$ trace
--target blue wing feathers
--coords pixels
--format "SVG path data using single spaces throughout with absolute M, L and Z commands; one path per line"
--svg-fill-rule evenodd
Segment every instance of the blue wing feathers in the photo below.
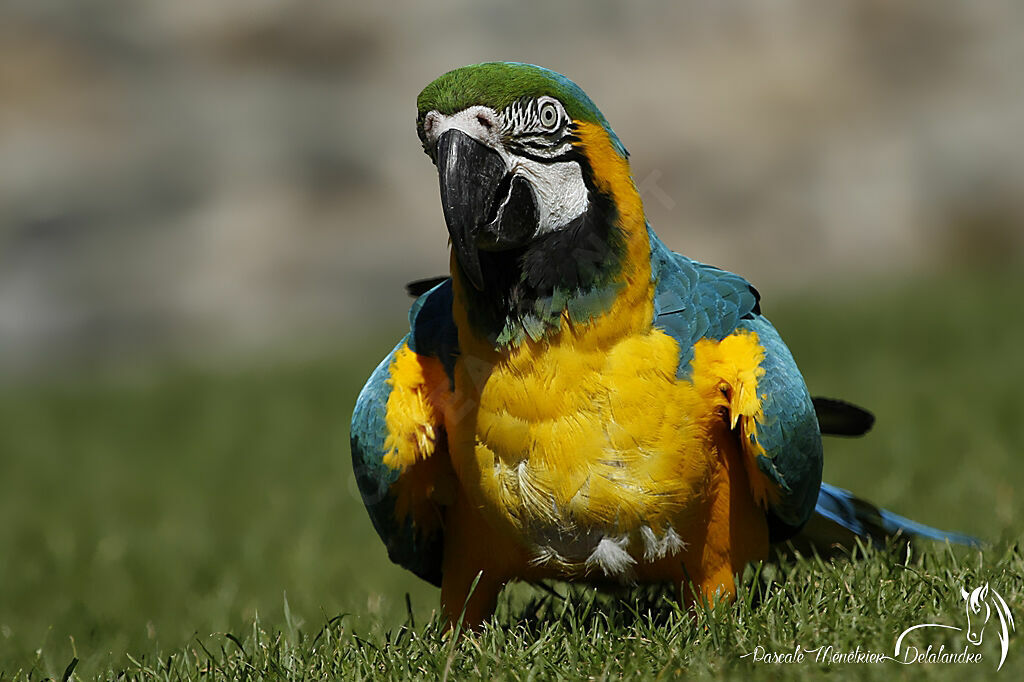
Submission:
M 409 310 L 410 332 L 375 369 L 358 397 L 350 431 L 354 473 L 361 494 L 375 528 L 387 547 L 390 559 L 435 585 L 440 585 L 441 573 L 442 539 L 440 535 L 426 536 L 414 529 L 409 519 L 400 524 L 395 517 L 394 500 L 389 490 L 400 474 L 383 463 L 387 433 L 386 408 L 391 389 L 388 381 L 392 362 L 397 351 L 406 345 L 416 354 L 438 358 L 453 383 L 455 361 L 459 354 L 457 329 L 452 318 L 452 293 L 451 280 L 447 279 L 420 296 Z
M 843 490 L 821 482 L 822 451 L 818 421 L 806 385 L 790 353 L 772 325 L 761 315 L 759 293 L 741 277 L 672 252 L 651 232 L 652 275 L 658 282 L 655 298 L 655 324 L 680 342 L 679 378 L 689 377 L 694 343 L 703 338 L 721 339 L 741 327 L 756 332 L 765 352 L 759 390 L 764 418 L 758 425 L 756 439 L 768 455 L 757 458 L 758 469 L 776 483 L 784 494 L 781 502 L 769 511 L 769 521 L 773 542 L 795 535 L 812 514 L 830 521 L 859 536 L 880 542 L 884 537 L 901 534 L 976 546 L 979 542 L 970 536 L 935 529 L 872 505 Z
M 761 315 L 759 294 L 742 277 L 673 253 L 651 232 L 652 277 L 657 281 L 654 324 L 680 342 L 679 378 L 689 378 L 694 343 L 703 338 L 721 339 L 740 328 L 756 332 L 765 352 L 758 392 L 762 402 L 763 419 L 758 423 L 756 439 L 767 453 L 757 459 L 758 469 L 777 485 L 783 496 L 769 511 L 768 518 L 773 543 L 795 536 L 811 517 L 827 520 L 844 531 L 877 542 L 896 534 L 977 546 L 979 541 L 969 536 L 935 529 L 872 505 L 839 488 L 821 482 L 822 450 L 818 420 L 804 381 L 790 353 L 772 325 Z M 812 533 L 824 529 L 815 522 L 798 539 L 813 541 Z M 838 538 L 834 528 L 826 529 L 821 545 Z
M 409 312 L 410 331 L 409 340 L 409 348 L 418 354 L 439 358 L 450 380 L 454 383 L 454 365 L 459 353 L 457 328 L 452 317 L 452 309 L 453 295 L 450 277 L 422 295 L 415 301 Z
M 783 531 L 785 526 L 796 530 L 807 521 L 813 509 L 821 479 L 823 458 L 820 432 L 809 392 L 792 356 L 775 329 L 764 317 L 758 316 L 740 321 L 738 327 L 756 332 L 764 350 L 763 373 L 758 388 L 763 417 L 757 426 L 757 441 L 767 453 L 757 459 L 758 466 L 785 494 L 771 510 L 781 524 L 775 532 Z
M 720 340 L 734 331 L 740 321 L 759 313 L 759 297 L 755 289 L 741 277 L 718 268 L 697 262 L 670 250 L 650 231 L 652 277 L 657 283 L 654 300 L 654 324 L 679 341 L 680 353 L 677 375 L 680 379 L 689 377 L 694 343 L 705 337 Z

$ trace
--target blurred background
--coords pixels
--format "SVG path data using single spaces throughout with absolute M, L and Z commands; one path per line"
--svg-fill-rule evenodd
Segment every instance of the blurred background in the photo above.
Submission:
M 868 276 L 899 278 L 956 266 L 1003 267 L 1024 255 L 1024 94 L 1019 75 L 1024 59 L 1024 9 L 1018 2 L 664 2 L 644 1 L 375 3 L 266 0 L 154 3 L 116 1 L 4 0 L 0 17 L 0 366 L 7 373 L 170 354 L 189 356 L 299 344 L 336 346 L 359 337 L 366 326 L 397 318 L 405 280 L 446 271 L 446 241 L 434 174 L 414 135 L 415 97 L 426 83 L 452 67 L 492 59 L 533 61 L 569 75 L 597 102 L 628 147 L 653 226 L 671 246 L 692 256 L 742 273 L 771 295 L 830 279 L 855 284 Z
M 285 601 L 313 624 L 344 609 L 373 627 L 405 618 L 404 591 L 425 619 L 437 595 L 388 563 L 356 496 L 348 462 L 347 423 L 359 386 L 405 325 L 404 282 L 446 271 L 447 249 L 435 174 L 414 133 L 415 97 L 426 83 L 455 66 L 495 59 L 535 62 L 567 74 L 594 98 L 629 149 L 651 223 L 671 248 L 742 274 L 758 286 L 816 393 L 843 395 L 880 413 L 877 432 L 862 442 L 829 444 L 828 476 L 914 518 L 995 538 L 1018 530 L 1020 460 L 1024 331 L 1020 314 L 1024 252 L 1024 5 L 1018 2 L 612 2 L 329 2 L 302 0 L 136 3 L 120 0 L 3 0 L 0 11 L 0 657 L 59 673 L 76 645 L 114 657 L 151 642 L 177 647 L 194 632 L 233 627 L 257 615 L 281 619 Z

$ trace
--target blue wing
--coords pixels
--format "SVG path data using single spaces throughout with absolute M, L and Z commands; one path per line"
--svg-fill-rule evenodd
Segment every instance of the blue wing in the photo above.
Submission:
M 390 369 L 396 353 L 406 345 L 417 354 L 439 358 L 450 378 L 458 351 L 456 330 L 451 317 L 451 284 L 449 280 L 420 296 L 410 311 L 410 332 L 376 368 L 359 394 L 352 420 L 350 433 L 354 475 L 374 527 L 386 546 L 391 560 L 439 587 L 441 579 L 442 539 L 439 533 L 425 534 L 414 528 L 411 517 L 400 523 L 395 515 L 395 500 L 390 487 L 399 479 L 399 472 L 386 466 L 383 461 L 388 428 L 386 421 L 387 402 L 392 390 L 389 383 Z
M 703 339 L 721 340 L 737 331 L 748 330 L 756 333 L 765 353 L 761 364 L 764 374 L 759 381 L 758 390 L 763 416 L 751 438 L 764 452 L 755 456 L 758 469 L 778 491 L 767 513 L 773 542 L 789 537 L 805 523 L 813 511 L 821 480 L 822 456 L 820 433 L 812 402 L 803 379 L 789 351 L 770 322 L 761 315 L 758 292 L 742 277 L 692 260 L 672 252 L 651 232 L 652 275 L 656 281 L 654 324 L 679 341 L 680 353 L 677 377 L 690 377 L 694 344 Z
M 918 537 L 978 547 L 979 541 L 969 536 L 932 528 L 871 504 L 840 488 L 821 482 L 822 450 L 818 418 L 804 381 L 790 353 L 771 323 L 761 315 L 758 293 L 741 277 L 691 260 L 673 253 L 651 232 L 652 272 L 658 283 L 655 299 L 655 323 L 680 343 L 679 378 L 689 377 L 694 344 L 704 337 L 719 340 L 740 329 L 756 332 L 765 353 L 761 366 L 765 371 L 757 386 L 763 414 L 753 437 L 766 453 L 756 456 L 757 469 L 775 485 L 780 495 L 767 512 L 772 542 L 793 538 L 797 545 L 826 551 L 836 545 L 850 547 L 855 536 L 880 544 L 890 536 Z M 852 432 L 858 434 L 869 428 L 873 418 L 859 409 Z M 825 413 L 836 409 L 835 401 L 818 401 Z M 845 423 L 835 432 L 850 433 L 850 425 Z M 841 415 L 848 422 L 850 414 Z
M 756 332 L 765 353 L 761 365 L 765 372 L 757 384 L 763 416 L 750 440 L 764 449 L 764 454 L 755 456 L 758 469 L 775 485 L 780 494 L 768 516 L 771 541 L 776 542 L 790 537 L 806 523 L 814 509 L 821 484 L 823 453 L 820 431 L 813 403 L 803 378 L 790 352 L 775 329 L 766 318 L 759 315 L 742 321 L 738 327 Z
M 454 383 L 454 366 L 459 353 L 458 332 L 452 316 L 453 291 L 451 278 L 446 278 L 442 282 L 419 297 L 414 303 L 409 312 L 410 329 L 409 347 L 418 354 L 439 358 L 450 380 Z

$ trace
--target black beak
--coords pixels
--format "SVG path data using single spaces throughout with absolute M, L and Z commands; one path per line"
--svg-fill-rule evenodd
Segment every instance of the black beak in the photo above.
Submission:
M 494 226 L 494 216 L 499 210 L 509 191 L 506 163 L 497 152 L 460 131 L 453 129 L 443 133 L 437 141 L 436 157 L 444 216 L 458 261 L 465 275 L 478 290 L 483 290 L 484 283 L 479 250 L 480 244 L 491 241 L 488 237 Z

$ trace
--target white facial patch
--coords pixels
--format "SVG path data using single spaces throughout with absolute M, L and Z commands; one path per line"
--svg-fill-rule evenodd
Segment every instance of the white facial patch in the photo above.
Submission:
M 574 161 L 545 163 L 523 157 L 515 157 L 513 169 L 514 174 L 523 177 L 529 181 L 535 192 L 539 217 L 538 235 L 555 231 L 564 227 L 585 212 L 589 204 L 587 189 L 584 182 L 580 165 Z
M 579 163 L 574 161 L 544 162 L 510 153 L 502 142 L 502 115 L 489 107 L 473 106 L 451 115 L 445 115 L 435 111 L 428 112 L 424 118 L 424 133 L 429 144 L 433 145 L 442 134 L 449 130 L 459 130 L 497 152 L 505 162 L 508 171 L 527 180 L 534 191 L 538 213 L 538 235 L 553 232 L 564 227 L 583 214 L 589 206 L 588 194 Z

